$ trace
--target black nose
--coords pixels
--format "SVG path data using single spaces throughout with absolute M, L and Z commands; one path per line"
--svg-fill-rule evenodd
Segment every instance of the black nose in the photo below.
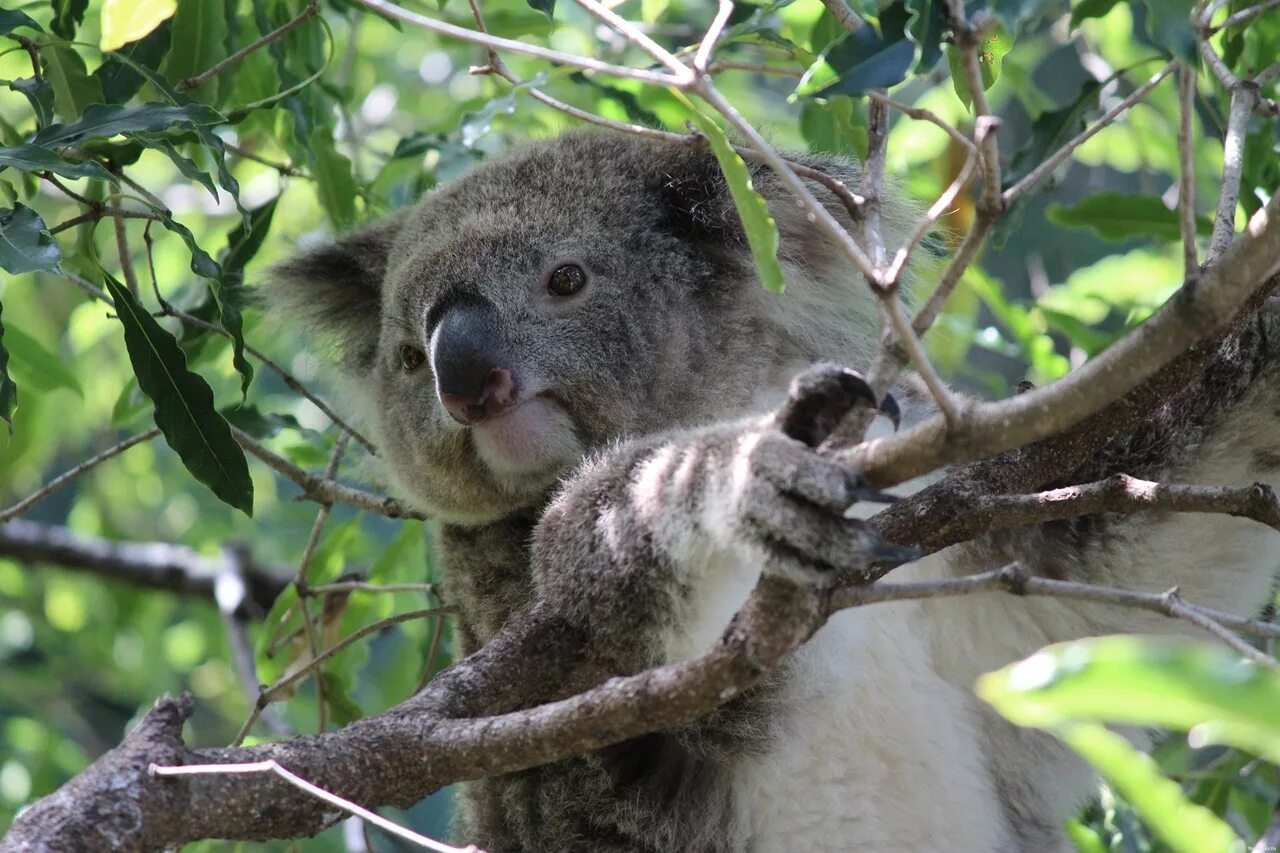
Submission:
M 504 412 L 516 403 L 518 389 L 509 365 L 510 360 L 500 333 L 496 309 L 486 300 L 476 297 L 466 297 L 456 301 L 442 313 L 431 338 L 430 356 L 439 399 L 453 418 L 463 425 L 474 425 Z

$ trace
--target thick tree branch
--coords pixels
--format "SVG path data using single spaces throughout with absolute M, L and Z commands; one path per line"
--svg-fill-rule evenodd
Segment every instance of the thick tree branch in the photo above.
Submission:
M 45 563 L 127 582 L 133 585 L 214 600 L 218 592 L 218 585 L 239 576 L 246 586 L 248 598 L 261 612 L 268 611 L 276 597 L 290 581 L 289 567 L 264 565 L 241 553 L 208 557 L 184 546 L 160 542 L 125 542 L 84 535 L 60 526 L 48 525 L 16 518 L 0 525 L 0 557 L 32 563 Z

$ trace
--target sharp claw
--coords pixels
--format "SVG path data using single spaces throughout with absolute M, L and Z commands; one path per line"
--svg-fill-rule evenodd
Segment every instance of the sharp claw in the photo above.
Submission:
M 879 408 L 880 413 L 888 417 L 892 422 L 895 432 L 900 428 L 901 416 L 901 411 L 896 400 L 892 395 L 887 393 L 884 398 L 880 403 Z

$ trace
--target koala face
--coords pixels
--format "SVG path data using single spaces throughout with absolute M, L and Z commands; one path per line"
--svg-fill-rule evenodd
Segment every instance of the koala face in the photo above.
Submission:
M 700 422 L 749 409 L 815 355 L 801 300 L 795 316 L 759 287 L 730 197 L 713 158 L 699 149 L 613 135 L 574 134 L 521 149 L 427 195 L 417 206 L 277 267 L 267 296 L 286 323 L 303 324 L 335 341 L 341 371 L 367 398 L 365 414 L 391 478 L 414 503 L 448 522 L 483 523 L 537 503 L 586 453 L 617 439 Z M 833 339 L 848 341 L 848 329 Z

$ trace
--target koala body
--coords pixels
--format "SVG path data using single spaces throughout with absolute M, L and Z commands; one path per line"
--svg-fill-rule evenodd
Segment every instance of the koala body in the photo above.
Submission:
M 487 162 L 468 177 L 430 192 L 418 205 L 283 264 L 269 292 L 279 314 L 335 345 L 352 412 L 371 431 L 390 480 L 407 499 L 441 520 L 447 599 L 459 608 L 460 649 L 475 652 L 516 613 L 549 612 L 586 637 L 581 671 L 545 699 L 710 650 L 763 572 L 810 575 L 894 552 L 842 511 L 859 494 L 856 482 L 785 430 L 776 413 L 794 376 L 817 362 L 865 365 L 878 335 L 874 301 L 769 172 L 753 175 L 779 226 L 788 290 L 782 298 L 762 291 L 719 167 L 705 150 L 615 135 L 572 134 Z M 1076 602 L 975 596 L 870 606 L 838 614 L 772 679 L 686 730 L 647 736 L 586 756 L 466 785 L 458 837 L 489 851 L 1066 850 L 1061 822 L 1090 794 L 1090 771 L 1052 738 L 1005 724 L 969 691 L 975 677 L 1053 642 L 1100 633 L 1179 630 L 1152 614 Z M 1194 601 L 1246 613 L 1265 600 L 1280 535 L 1241 518 L 1147 514 L 1126 519 L 1099 517 L 1028 528 L 945 550 L 897 570 L 893 579 L 935 579 L 990 569 L 1016 558 L 1046 574 L 1152 590 L 1178 585 Z M 1081 482 L 1116 472 L 1220 484 L 1280 479 L 1280 442 L 1272 421 L 1278 400 L 1265 327 L 1242 343 L 1238 372 L 1211 391 L 1191 387 L 1143 430 L 1100 449 L 1097 463 L 1063 481 Z M 906 386 L 896 392 L 908 422 L 929 415 L 928 398 Z M 849 183 L 858 175 L 847 162 L 810 161 Z M 902 231 L 908 212 L 889 204 L 884 217 L 890 234 Z M 830 208 L 859 240 L 861 230 L 833 200 Z

